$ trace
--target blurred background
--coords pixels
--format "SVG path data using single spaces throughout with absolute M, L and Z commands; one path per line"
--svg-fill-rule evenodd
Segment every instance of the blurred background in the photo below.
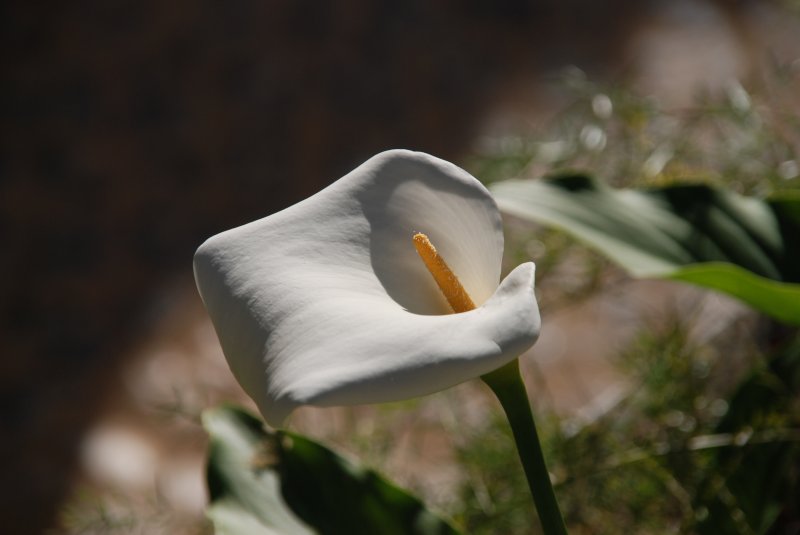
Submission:
M 784 132 L 775 117 L 797 117 L 800 35 L 797 2 L 741 0 L 499 1 L 495 2 L 121 1 L 5 2 L 0 9 L 3 67 L 0 107 L 0 233 L 5 247 L 0 262 L 0 434 L 0 519 L 5 533 L 210 533 L 202 512 L 207 498 L 203 478 L 206 438 L 198 423 L 200 411 L 225 399 L 248 403 L 229 373 L 193 285 L 190 260 L 197 245 L 215 233 L 277 211 L 321 189 L 378 151 L 400 147 L 422 150 L 460 164 L 484 180 L 535 176 L 575 164 L 619 185 L 663 177 L 665 156 L 651 142 L 645 155 L 608 129 L 592 126 L 625 109 L 627 121 L 661 125 L 646 135 L 677 138 L 689 131 L 709 150 L 686 165 L 683 175 L 725 178 L 724 165 L 736 170 L 727 182 L 740 192 L 760 194 L 797 186 L 797 139 L 785 134 L 780 155 L 767 135 L 748 160 L 721 135 L 710 110 L 756 110 L 767 118 L 739 130 Z M 757 331 L 757 319 L 737 303 L 665 282 L 636 282 L 584 253 L 570 253 L 578 262 L 553 262 L 552 285 L 543 297 L 545 335 L 524 362 L 540 403 L 566 423 L 591 418 L 625 396 L 630 378 L 612 357 L 653 317 L 705 317 L 703 334 Z M 292 426 L 357 454 L 470 526 L 465 503 L 489 519 L 495 507 L 480 474 L 460 467 L 472 436 L 453 434 L 454 422 L 467 422 L 479 434 L 496 409 L 477 384 L 405 405 L 299 412 Z M 544 262 L 566 249 L 513 227 L 509 228 L 510 253 Z M 526 139 L 549 143 L 534 161 L 515 158 Z M 768 158 L 774 184 L 751 164 Z M 575 138 L 578 148 L 565 157 L 563 140 Z M 621 165 L 642 156 L 640 168 Z

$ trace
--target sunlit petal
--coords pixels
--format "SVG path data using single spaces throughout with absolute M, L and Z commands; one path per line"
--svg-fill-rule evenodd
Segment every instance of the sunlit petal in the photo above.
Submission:
M 370 403 L 406 399 L 443 389 L 498 368 L 532 345 L 539 333 L 539 315 L 533 291 L 534 264 L 520 266 L 498 286 L 503 245 L 502 224 L 498 210 L 487 190 L 463 169 L 425 154 L 394 150 L 377 155 L 323 191 L 279 213 L 212 237 L 199 248 L 195 258 L 195 278 L 233 373 L 271 424 L 278 425 L 299 404 L 330 405 Z M 415 251 L 411 237 L 418 231 L 428 235 L 478 306 L 477 310 L 454 315 Z

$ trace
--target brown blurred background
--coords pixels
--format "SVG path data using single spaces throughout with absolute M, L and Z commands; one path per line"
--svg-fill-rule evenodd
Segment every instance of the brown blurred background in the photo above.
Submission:
M 209 383 L 223 376 L 220 398 L 231 389 L 224 365 L 201 352 L 215 343 L 207 328 L 196 329 L 203 316 L 191 284 L 191 257 L 197 245 L 214 233 L 278 210 L 316 191 L 378 151 L 396 147 L 417 148 L 457 162 L 470 152 L 479 134 L 546 113 L 554 100 L 538 82 L 566 65 L 576 65 L 598 79 L 629 82 L 680 100 L 700 78 L 711 84 L 748 76 L 765 54 L 765 38 L 780 21 L 780 4 L 749 1 L 518 0 L 450 2 L 184 1 L 5 2 L 0 9 L 3 46 L 0 161 L 0 300 L 2 356 L 0 363 L 0 518 L 3 533 L 37 533 L 56 524 L 58 509 L 110 444 L 131 462 L 128 476 L 134 480 L 154 454 L 112 433 L 87 444 L 86 435 L 102 419 L 148 394 L 129 382 L 131 368 L 139 370 L 167 398 L 195 373 Z M 173 366 L 169 355 L 151 348 L 181 332 L 196 359 Z M 193 473 L 172 494 L 186 498 L 188 511 L 202 501 L 202 487 Z M 681 32 L 711 40 L 693 50 Z M 202 442 L 188 448 L 202 463 Z M 150 355 L 146 371 L 139 367 L 143 352 Z

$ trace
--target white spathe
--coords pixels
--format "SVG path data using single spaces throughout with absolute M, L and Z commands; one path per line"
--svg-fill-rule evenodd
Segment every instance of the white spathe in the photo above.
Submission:
M 534 343 L 540 331 L 540 317 L 534 294 L 534 263 L 523 263 L 499 283 L 503 246 L 502 221 L 494 200 L 478 180 L 454 165 L 423 153 L 394 149 L 377 155 L 319 193 L 278 213 L 212 237 L 199 247 L 194 259 L 195 279 L 232 371 L 270 425 L 277 426 L 299 405 L 335 406 L 403 400 L 441 390 L 490 372 L 515 358 Z M 412 239 L 416 232 L 426 233 L 479 308 L 454 315 L 415 250 Z

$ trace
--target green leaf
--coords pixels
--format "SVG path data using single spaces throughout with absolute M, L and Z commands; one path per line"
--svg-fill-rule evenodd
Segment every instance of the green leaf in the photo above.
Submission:
M 782 283 L 758 276 L 733 264 L 714 262 L 694 264 L 674 271 L 666 277 L 687 282 L 726 293 L 779 320 L 789 324 L 800 324 L 800 284 Z
M 310 533 L 333 534 L 367 533 L 439 535 L 458 533 L 449 523 L 427 510 L 422 502 L 375 473 L 296 433 L 268 431 L 259 419 L 238 408 L 224 406 L 206 411 L 202 418 L 211 438 L 208 472 L 208 479 L 211 501 L 208 513 L 218 533 L 234 535 L 245 534 L 305 534 Z
M 275 435 L 266 433 L 260 420 L 240 409 L 224 406 L 204 411 L 203 424 L 210 436 L 207 476 L 211 504 L 206 512 L 214 524 L 216 533 L 227 535 L 262 534 L 313 534 L 313 530 L 293 513 L 282 497 L 279 474 L 273 465 Z
M 296 511 L 322 533 L 350 534 L 355 533 L 408 534 L 456 534 L 456 530 L 447 523 L 427 510 L 422 502 L 398 487 L 388 482 L 375 472 L 357 465 L 309 439 L 293 433 L 283 433 L 281 444 L 281 472 L 284 496 Z
M 636 276 L 669 278 L 689 282 L 729 294 L 786 323 L 800 324 L 800 201 L 800 196 L 769 201 L 743 197 L 729 191 L 704 185 L 679 185 L 647 190 L 615 190 L 587 177 L 575 175 L 546 180 L 509 180 L 492 185 L 491 190 L 502 210 L 520 218 L 561 228 L 607 256 Z

